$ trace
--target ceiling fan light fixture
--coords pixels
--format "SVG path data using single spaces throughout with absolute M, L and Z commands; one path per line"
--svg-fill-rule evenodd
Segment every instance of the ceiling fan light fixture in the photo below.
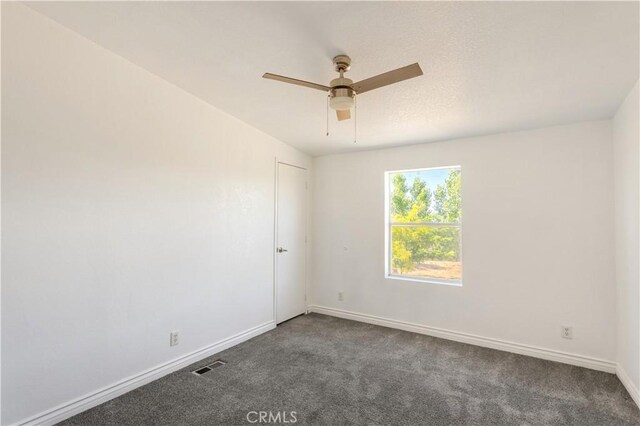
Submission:
M 335 110 L 349 110 L 353 107 L 354 103 L 355 92 L 350 88 L 344 87 L 346 88 L 335 88 L 331 90 L 330 107 Z

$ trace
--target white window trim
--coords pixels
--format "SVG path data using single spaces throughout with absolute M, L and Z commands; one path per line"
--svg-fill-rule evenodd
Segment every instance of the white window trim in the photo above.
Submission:
M 456 168 L 462 170 L 460 165 L 398 170 L 385 171 L 384 175 L 385 195 L 384 200 L 385 204 L 384 211 L 385 235 L 385 279 L 422 283 L 452 286 L 459 287 L 463 287 L 463 278 L 452 280 L 432 278 L 425 278 L 403 275 L 391 274 L 391 226 L 457 226 L 460 230 L 460 259 L 461 265 L 463 265 L 462 234 L 462 219 L 457 223 L 435 223 L 431 222 L 409 223 L 404 223 L 390 222 L 390 183 L 389 179 L 391 174 Z M 461 194 L 462 200 L 464 200 L 463 194 Z

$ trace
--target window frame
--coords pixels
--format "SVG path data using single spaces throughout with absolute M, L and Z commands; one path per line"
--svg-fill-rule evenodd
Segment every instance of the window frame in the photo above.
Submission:
M 463 283 L 463 242 L 462 231 L 463 213 L 458 223 L 425 222 L 405 223 L 391 222 L 390 211 L 390 175 L 400 173 L 420 172 L 447 169 L 459 169 L 462 175 L 462 165 L 451 165 L 445 166 L 396 170 L 389 170 L 384 172 L 384 179 L 385 191 L 384 197 L 385 253 L 385 259 L 384 278 L 395 280 L 462 287 Z M 391 266 L 392 243 L 392 239 L 391 235 L 393 226 L 409 226 L 421 227 L 425 226 L 438 227 L 458 227 L 459 231 L 459 247 L 461 270 L 461 275 L 460 279 L 454 279 L 424 278 L 407 275 L 403 275 L 393 274 Z M 460 188 L 461 206 L 461 210 L 464 202 L 462 187 Z

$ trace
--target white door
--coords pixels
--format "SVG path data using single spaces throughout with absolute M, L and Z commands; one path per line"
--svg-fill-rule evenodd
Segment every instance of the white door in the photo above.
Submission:
M 277 202 L 276 268 L 276 322 L 280 323 L 306 312 L 306 286 L 305 282 L 306 272 L 306 169 L 300 168 L 282 163 L 278 163 L 277 171 L 278 175 Z

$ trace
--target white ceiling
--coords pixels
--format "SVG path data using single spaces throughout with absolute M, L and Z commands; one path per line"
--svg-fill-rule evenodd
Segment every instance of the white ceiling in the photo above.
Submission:
M 285 2 L 281 3 L 163 2 L 48 2 L 30 3 L 31 7 L 103 46 L 266 133 L 314 155 L 374 147 L 423 142 L 611 117 L 638 77 L 638 3 L 592 2 L 424 2 Z M 341 52 L 354 59 L 348 76 L 355 81 L 418 61 L 425 72 L 424 76 L 360 95 L 357 102 L 358 145 L 353 144 L 353 120 L 338 123 L 333 112 L 330 116 L 330 136 L 326 136 L 326 96 L 322 92 L 260 78 L 265 71 L 324 84 L 336 77 L 330 59 Z

